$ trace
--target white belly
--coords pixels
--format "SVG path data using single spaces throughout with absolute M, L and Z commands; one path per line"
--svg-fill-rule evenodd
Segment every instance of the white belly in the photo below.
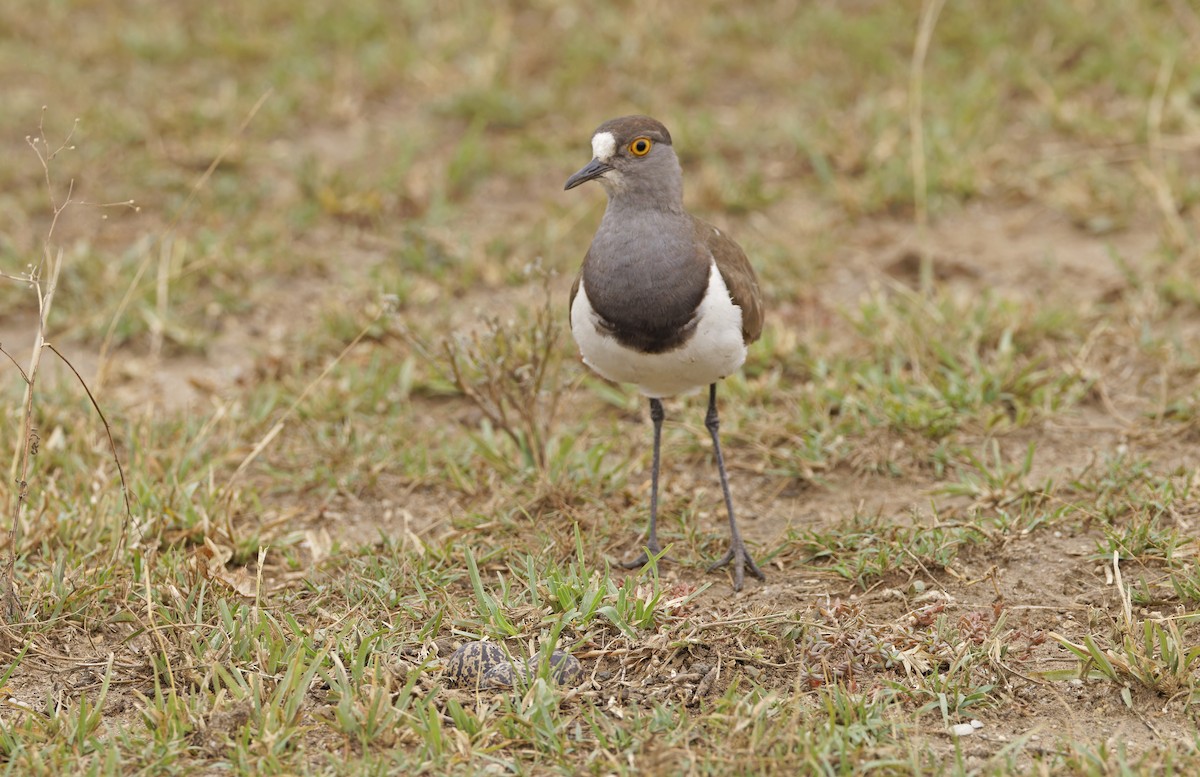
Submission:
M 742 310 L 733 302 L 714 262 L 711 270 L 708 290 L 700 304 L 696 329 L 683 346 L 665 353 L 647 354 L 624 347 L 613 337 L 597 329 L 598 317 L 590 303 L 582 279 L 570 313 L 572 332 L 585 363 L 604 378 L 616 382 L 635 384 L 645 396 L 660 398 L 683 393 L 709 385 L 737 370 L 743 364 L 747 352 L 742 333 Z

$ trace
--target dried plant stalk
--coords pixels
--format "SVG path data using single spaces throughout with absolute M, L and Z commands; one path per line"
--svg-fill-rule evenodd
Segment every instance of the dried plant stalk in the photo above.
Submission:
M 45 135 L 43 115 L 36 134 L 26 138 L 41 165 L 52 216 L 43 244 L 41 260 L 22 275 L 0 274 L 1 278 L 29 285 L 34 290 L 39 306 L 37 329 L 27 370 L 18 369 L 25 384 L 22 405 L 21 433 L 18 437 L 10 470 L 10 479 L 15 485 L 14 498 L 11 505 L 8 535 L 9 553 L 5 566 L 4 590 L 0 592 L 6 617 L 10 622 L 19 619 L 23 608 L 16 588 L 15 561 L 22 540 L 21 529 L 29 494 L 29 480 L 33 457 L 37 455 L 40 438 L 34 423 L 34 405 L 36 384 L 43 350 L 49 348 L 63 360 L 79 380 L 104 425 L 120 477 L 127 518 L 118 546 L 112 551 L 114 560 L 124 543 L 127 529 L 132 517 L 127 486 L 110 427 L 93 394 L 82 377 L 65 356 L 46 340 L 49 318 L 63 263 L 63 251 L 52 252 L 51 247 L 59 218 L 68 207 L 78 203 L 73 199 L 74 179 L 69 182 L 66 193 L 60 202 L 56 196 L 49 164 L 63 151 L 74 148 L 71 142 L 78 124 L 78 119 L 61 144 L 52 150 Z M 100 206 L 134 207 L 132 200 Z M 15 359 L 4 350 L 5 355 L 16 365 Z M 42 280 L 48 268 L 48 281 Z
M 6 616 L 11 621 L 19 617 L 22 609 L 15 585 L 15 561 L 19 546 L 21 521 L 28 497 L 28 478 L 31 459 L 36 454 L 40 439 L 33 424 L 33 411 L 34 393 L 42 352 L 46 342 L 44 337 L 52 304 L 62 265 L 63 252 L 59 249 L 50 265 L 50 280 L 44 292 L 39 277 L 32 273 L 30 280 L 36 291 L 39 303 L 38 329 L 33 346 L 28 369 L 24 372 L 25 388 L 22 405 L 23 409 L 22 432 L 18 440 L 11 469 L 11 478 L 16 486 L 16 495 L 13 501 L 9 531 L 9 554 L 6 564 L 6 580 L 3 594 Z
M 481 332 L 446 337 L 435 352 L 406 331 L 405 336 L 416 352 L 477 407 L 493 426 L 511 440 L 532 467 L 545 472 L 549 461 L 548 444 L 562 394 L 559 378 L 562 326 L 553 304 L 550 286 L 551 275 L 537 268 L 532 271 L 541 277 L 544 301 L 536 309 L 505 323 L 495 316 L 484 319 Z

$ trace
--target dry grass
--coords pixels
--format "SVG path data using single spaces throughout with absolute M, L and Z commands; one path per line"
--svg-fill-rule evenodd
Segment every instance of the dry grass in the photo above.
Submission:
M 133 11 L 106 1 L 0 8 L 0 77 L 10 88 L 0 126 L 0 345 L 6 354 L 64 355 L 30 369 L 0 360 L 3 441 L 16 455 L 3 495 L 16 598 L 1 632 L 0 761 L 10 773 L 852 773 L 1193 773 L 1199 765 L 1197 467 L 1200 380 L 1200 166 L 1200 16 L 1187 4 L 1062 0 L 1001 10 L 981 0 L 926 4 L 767 2 L 748 9 L 669 3 L 573 8 L 551 3 L 158 4 Z M 585 374 L 564 331 L 566 290 L 596 222 L 601 196 L 561 197 L 561 183 L 587 156 L 587 133 L 606 117 L 651 112 L 670 125 L 685 168 L 690 207 L 737 235 L 764 279 L 769 323 L 742 373 L 723 386 L 726 454 L 747 537 L 769 578 L 738 595 L 703 567 L 725 540 L 698 398 L 673 400 L 664 437 L 662 527 L 670 561 L 633 574 L 609 566 L 636 547 L 648 496 L 649 426 L 639 397 Z M 439 672 L 457 642 L 487 637 L 521 658 L 556 645 L 582 660 L 588 679 L 559 689 L 545 670 L 509 693 L 453 690 Z

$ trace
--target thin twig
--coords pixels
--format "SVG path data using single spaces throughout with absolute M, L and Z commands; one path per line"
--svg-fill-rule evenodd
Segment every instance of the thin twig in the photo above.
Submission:
M 40 312 L 37 332 L 32 351 L 25 386 L 22 432 L 14 458 L 12 470 L 12 479 L 17 485 L 16 498 L 13 505 L 9 535 L 10 554 L 7 563 L 7 585 L 4 594 L 7 616 L 11 620 L 19 615 L 21 608 L 15 585 L 15 559 L 19 551 L 21 519 L 28 496 L 28 478 L 31 458 L 36 453 L 37 437 L 33 422 L 34 389 L 49 316 L 62 265 L 63 252 L 60 248 L 51 267 L 51 278 L 44 294 L 39 280 L 34 281 L 38 296 Z
M 52 151 L 45 132 L 45 106 L 35 135 L 25 138 L 41 165 L 52 215 L 43 243 L 40 259 L 21 280 L 30 284 L 37 295 L 39 310 L 36 335 L 33 345 L 28 371 L 20 370 L 25 383 L 22 432 L 11 468 L 11 477 L 17 487 L 9 531 L 9 553 L 6 572 L 5 610 L 10 620 L 18 617 L 21 607 L 15 584 L 15 559 L 20 550 L 22 520 L 28 499 L 28 484 L 32 459 L 37 453 L 39 438 L 33 422 L 36 381 L 43 348 L 49 347 L 76 375 L 104 424 L 120 476 L 127 517 L 132 518 L 127 485 L 109 425 L 91 391 L 71 362 L 46 341 L 49 318 L 63 263 L 63 249 L 52 255 L 51 246 L 62 213 L 74 203 L 74 178 L 69 181 L 65 196 L 60 203 L 56 197 L 50 164 L 62 151 L 73 148 L 71 141 L 79 125 L 78 118 L 59 146 Z M 50 262 L 50 278 L 46 287 L 42 285 L 42 270 Z M 127 520 L 118 548 L 114 549 L 114 557 L 124 543 L 129 524 Z M 4 352 L 15 365 L 12 356 Z
M 920 279 L 922 292 L 931 292 L 933 276 L 932 262 L 924 245 L 924 241 L 928 224 L 928 196 L 923 114 L 923 93 L 924 67 L 934 30 L 945 0 L 923 0 L 916 41 L 910 63 L 909 96 L 909 120 L 915 216 L 921 248 L 921 260 Z
M 29 378 L 23 369 L 10 353 L 9 353 L 0 345 L 0 353 L 7 357 L 18 370 L 24 382 L 27 384 L 29 383 Z
M 118 472 L 126 511 L 126 522 L 123 527 L 120 540 L 112 553 L 114 563 L 126 540 L 128 529 L 133 519 L 129 495 L 129 491 L 123 469 L 111 430 L 111 427 L 89 387 L 73 364 L 51 343 L 44 344 L 48 348 L 63 361 L 76 377 L 87 395 L 93 407 L 102 421 Z
M 31 354 L 29 371 L 21 372 L 26 382 L 23 401 L 22 434 L 18 440 L 9 476 L 16 485 L 16 493 L 12 508 L 9 536 L 9 555 L 6 566 L 6 589 L 3 593 L 6 617 L 11 621 L 18 617 L 22 608 L 16 592 L 15 575 L 15 559 L 19 551 L 21 522 L 28 497 L 28 479 L 31 458 L 36 455 L 39 439 L 33 424 L 33 408 L 35 384 L 49 316 L 61 269 L 63 253 L 60 248 L 52 264 L 50 284 L 43 293 L 41 275 L 44 264 L 50 257 L 50 244 L 60 215 L 72 202 L 74 180 L 69 183 L 66 198 L 59 204 L 55 198 L 49 163 L 58 153 L 67 148 L 78 121 L 57 149 L 50 152 L 44 129 L 45 106 L 36 136 L 25 138 L 42 166 L 52 217 L 38 262 L 27 274 L 25 280 L 34 287 L 39 306 L 38 327 Z

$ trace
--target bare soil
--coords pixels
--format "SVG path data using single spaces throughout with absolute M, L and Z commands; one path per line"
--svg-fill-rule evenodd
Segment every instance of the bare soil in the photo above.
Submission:
M 862 690 L 883 692 L 886 682 L 921 670 L 922 647 L 905 628 L 942 615 L 985 631 L 1004 616 L 1006 657 L 997 661 L 1005 704 L 978 709 L 979 731 L 959 741 L 933 723 L 921 738 L 948 756 L 961 746 L 968 767 L 1023 741 L 1031 754 L 1054 748 L 1057 737 L 1122 744 L 1132 755 L 1195 739 L 1195 722 L 1179 701 L 1133 687 L 1131 708 L 1112 682 L 1040 680 L 1039 673 L 1073 667 L 1075 662 L 1047 633 L 1078 641 L 1089 628 L 1088 606 L 1100 606 L 1115 617 L 1120 608 L 1110 572 L 1095 556 L 1100 530 L 1083 519 L 1069 529 L 1037 530 L 979 550 L 965 549 L 949 569 L 922 570 L 922 586 L 909 577 L 889 577 L 864 590 L 793 555 L 766 564 L 767 583 L 752 581 L 736 596 L 721 575 L 706 573 L 702 561 L 720 554 L 722 547 L 684 548 L 664 568 L 665 579 L 681 593 L 715 583 L 692 607 L 703 609 L 707 622 L 748 624 L 782 635 L 785 621 L 838 624 L 848 634 L 860 623 L 874 624 L 875 634 L 913 652 L 913 665 L 862 672 L 851 679 Z M 971 205 L 920 236 L 908 221 L 877 219 L 839 227 L 839 245 L 826 258 L 828 277 L 801 299 L 777 299 L 768 325 L 793 329 L 801 340 L 874 288 L 916 284 L 920 249 L 934 256 L 936 277 L 967 297 L 988 293 L 1033 300 L 1066 290 L 1083 307 L 1104 303 L 1124 288 L 1114 252 L 1135 263 L 1155 248 L 1157 235 L 1136 227 L 1103 237 L 1086 233 L 1059 215 L 1034 206 Z M 971 501 L 938 496 L 938 516 L 929 508 L 940 480 L 926 471 L 884 477 L 867 467 L 841 466 L 806 482 L 790 482 L 740 465 L 737 444 L 727 445 L 744 534 L 755 549 L 777 548 L 789 531 L 832 525 L 854 515 L 880 515 L 892 523 L 970 520 Z M 642 650 L 615 656 L 603 650 L 579 654 L 596 685 L 578 693 L 636 701 L 676 699 L 695 704 L 744 677 L 783 691 L 804 685 L 802 649 L 780 638 L 775 652 L 749 651 L 737 640 L 712 640 L 699 628 L 687 647 L 647 644 Z M 277 298 L 290 302 L 226 323 L 211 356 L 122 356 L 111 396 L 129 409 L 157 400 L 161 411 L 203 411 L 209 398 L 235 393 L 238 383 L 280 358 L 275 344 L 303 304 L 324 292 L 325 282 L 299 283 Z M 1069 481 L 1121 446 L 1152 457 L 1166 468 L 1196 471 L 1196 447 L 1168 433 L 1137 437 L 1129 422 L 1153 402 L 1139 388 L 1147 377 L 1135 371 L 1106 375 L 1112 393 L 1002 438 L 1004 455 L 1017 459 L 1032 441 L 1039 451 L 1029 482 Z M 316 561 L 334 544 L 375 543 L 381 534 L 414 542 L 446 538 L 463 507 L 445 495 L 383 475 L 369 496 L 340 493 L 283 497 L 258 519 L 309 532 L 306 547 Z M 663 482 L 667 530 L 678 530 L 674 510 L 694 498 L 712 504 L 698 519 L 720 527 L 719 492 L 708 457 L 667 450 Z M 440 400 L 421 407 L 432 425 L 461 422 L 466 403 Z M 670 403 L 667 417 L 701 433 L 701 408 L 695 398 Z M 12 352 L 25 353 L 29 321 L 4 319 L 0 339 Z M 127 687 L 118 684 L 109 695 L 114 714 L 137 706 Z M 46 693 L 33 671 L 23 671 L 22 699 Z M 604 549 L 614 562 L 631 555 L 638 526 L 630 526 L 628 544 Z M 650 436 L 644 414 L 621 425 L 624 434 Z M 55 688 L 95 685 L 94 674 L 52 680 Z M 490 289 L 480 292 L 493 310 L 505 305 L 514 294 Z M 648 492 L 648 469 L 626 499 L 642 503 Z M 1200 526 L 1200 506 L 1177 518 L 1184 527 Z M 96 364 L 84 354 L 76 366 L 92 377 Z M 470 300 L 459 300 L 465 320 L 476 307 Z M 725 406 L 727 417 L 737 415 L 737 405 Z M 48 662 L 46 683 L 58 670 Z M 104 646 L 92 646 L 102 664 Z M 570 278 L 558 279 L 563 295 Z

